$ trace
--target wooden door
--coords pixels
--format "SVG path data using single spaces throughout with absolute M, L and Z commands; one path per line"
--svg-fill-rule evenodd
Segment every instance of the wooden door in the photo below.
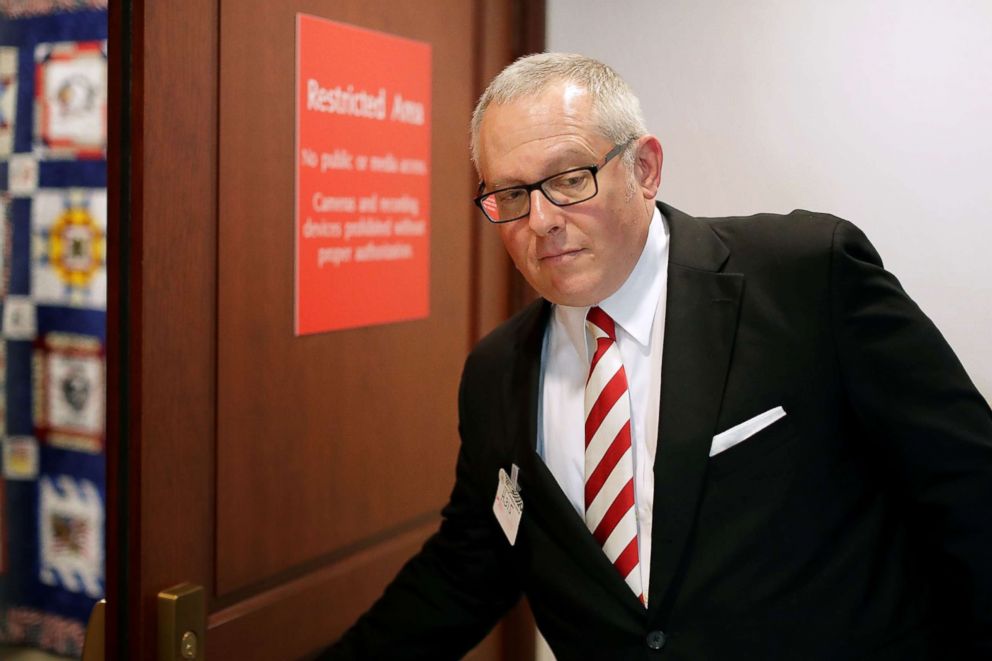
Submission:
M 112 88 L 110 170 L 109 421 L 108 553 L 109 637 L 118 658 L 156 659 L 156 594 L 185 580 L 204 586 L 208 604 L 206 653 L 210 659 L 293 659 L 335 639 L 380 593 L 385 584 L 434 529 L 451 484 L 457 444 L 456 391 L 462 360 L 479 336 L 508 315 L 512 303 L 510 271 L 494 233 L 485 230 L 469 201 L 476 181 L 467 157 L 469 114 L 484 82 L 525 47 L 529 12 L 543 13 L 543 5 L 502 0 L 222 0 L 171 0 L 114 4 L 111 13 Z M 431 311 L 427 319 L 296 338 L 293 334 L 294 37 L 297 11 L 431 43 L 432 48 Z M 499 658 L 522 643 L 495 635 L 474 652 L 477 658 Z

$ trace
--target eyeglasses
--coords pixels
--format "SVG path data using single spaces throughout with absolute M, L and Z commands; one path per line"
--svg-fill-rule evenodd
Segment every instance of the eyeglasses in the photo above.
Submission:
M 606 166 L 608 162 L 623 151 L 635 138 L 631 138 L 625 142 L 614 146 L 604 157 L 601 164 L 569 169 L 531 184 L 504 188 L 478 195 L 473 201 L 491 223 L 505 223 L 521 219 L 529 215 L 531 193 L 537 189 L 554 205 L 564 207 L 587 201 L 598 193 L 597 173 Z M 480 181 L 480 193 L 484 188 L 486 183 Z

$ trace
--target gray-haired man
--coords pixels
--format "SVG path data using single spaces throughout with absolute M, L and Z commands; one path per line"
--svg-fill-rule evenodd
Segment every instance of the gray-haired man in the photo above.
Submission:
M 462 441 L 454 489 L 440 530 L 407 565 L 373 608 L 329 651 L 326 658 L 456 658 L 472 647 L 522 595 L 527 595 L 539 627 L 559 659 L 913 659 L 992 658 L 992 413 L 937 330 L 905 294 L 861 232 L 843 219 L 807 212 L 726 219 L 695 219 L 655 200 L 662 166 L 662 145 L 644 129 L 637 100 L 611 68 L 579 55 L 545 54 L 521 59 L 499 74 L 481 98 L 472 122 L 473 157 L 481 178 L 477 203 L 521 273 L 542 297 L 481 341 L 466 362 L 459 399 Z

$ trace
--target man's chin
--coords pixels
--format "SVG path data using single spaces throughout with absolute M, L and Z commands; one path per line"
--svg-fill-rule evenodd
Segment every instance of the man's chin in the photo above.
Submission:
M 574 283 L 560 283 L 562 284 L 547 286 L 542 288 L 534 287 L 544 298 L 555 304 L 571 307 L 586 307 L 594 305 L 602 300 L 592 288 L 578 285 Z

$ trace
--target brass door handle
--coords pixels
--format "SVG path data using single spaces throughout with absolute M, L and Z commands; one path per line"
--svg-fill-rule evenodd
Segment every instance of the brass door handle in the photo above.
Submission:
M 105 644 L 105 622 L 106 600 L 103 599 L 95 603 L 91 611 L 86 630 L 82 652 L 81 661 L 105 661 L 106 657 Z
M 158 625 L 159 661 L 202 661 L 206 659 L 205 651 L 206 605 L 205 592 L 202 586 L 190 583 L 183 583 L 158 593 Z

